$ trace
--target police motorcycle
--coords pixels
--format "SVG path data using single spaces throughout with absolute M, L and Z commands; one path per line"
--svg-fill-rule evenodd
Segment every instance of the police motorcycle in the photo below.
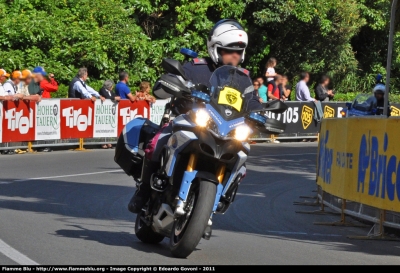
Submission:
M 180 63 L 172 59 L 163 59 L 162 66 L 168 73 L 161 76 L 160 80 L 163 90 L 175 98 L 190 97 L 193 102 L 191 109 L 187 113 L 176 116 L 171 122 L 172 134 L 160 154 L 159 166 L 151 174 L 150 183 L 152 192 L 148 202 L 137 216 L 135 226 L 135 232 L 138 239 L 145 243 L 157 244 L 166 237 L 170 238 L 170 250 L 173 256 L 183 258 L 189 256 L 202 238 L 211 239 L 205 236 L 206 229 L 212 225 L 212 216 L 217 213 L 224 214 L 234 200 L 239 186 L 246 174 L 245 163 L 250 151 L 250 146 L 247 140 L 254 129 L 265 133 L 284 130 L 284 124 L 261 114 L 263 110 L 282 114 L 288 108 L 283 102 L 279 101 L 264 105 L 261 110 L 246 111 L 247 100 L 245 95 L 254 91 L 251 79 L 237 67 L 226 65 L 216 69 L 210 79 L 211 88 L 193 84 L 187 79 Z M 147 172 L 143 149 L 160 127 L 144 118 L 136 118 L 128 123 L 119 137 L 114 159 L 128 175 L 133 177 L 136 181 L 140 181 L 141 175 Z
M 378 105 L 379 104 L 374 94 L 370 95 L 371 94 L 360 94 L 351 102 L 347 102 L 345 108 L 341 110 L 342 117 L 350 117 L 354 116 L 358 117 L 367 116 L 383 115 L 383 107 Z M 382 82 L 383 79 L 381 74 L 378 74 L 376 78 L 376 84 L 374 88 L 374 92 L 381 92 L 381 94 L 384 94 L 385 86 Z

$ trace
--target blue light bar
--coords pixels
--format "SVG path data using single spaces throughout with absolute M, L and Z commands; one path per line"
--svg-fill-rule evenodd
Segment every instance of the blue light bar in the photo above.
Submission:
M 203 92 L 195 90 L 194 89 L 191 93 L 191 96 L 195 98 L 199 99 L 205 102 L 209 103 L 211 98 L 210 97 L 209 95 Z
M 249 119 L 250 119 L 259 123 L 264 124 L 266 123 L 267 119 L 265 116 L 252 112 L 251 114 L 250 112 Z

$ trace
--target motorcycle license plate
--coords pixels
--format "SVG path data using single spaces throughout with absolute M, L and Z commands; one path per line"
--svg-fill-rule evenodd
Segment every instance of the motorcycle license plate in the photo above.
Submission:
M 223 104 L 228 105 L 234 108 L 238 111 L 240 112 L 241 110 L 243 100 L 241 96 L 241 93 L 235 89 L 228 87 L 223 87 L 225 88 L 220 91 L 218 102 L 219 104 Z

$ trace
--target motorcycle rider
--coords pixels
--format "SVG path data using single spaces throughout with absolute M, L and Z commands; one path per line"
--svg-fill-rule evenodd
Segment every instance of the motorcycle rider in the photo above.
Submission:
M 207 41 L 208 52 L 210 57 L 202 58 L 196 58 L 191 61 L 184 64 L 183 67 L 186 77 L 191 80 L 193 84 L 203 84 L 210 88 L 209 80 L 213 72 L 219 67 L 223 65 L 231 65 L 236 67 L 244 61 L 246 48 L 248 43 L 248 36 L 244 29 L 236 20 L 230 19 L 223 19 L 215 24 L 209 34 Z M 151 190 L 149 181 L 151 175 L 157 168 L 152 166 L 156 165 L 155 162 L 159 160 L 157 151 L 161 150 L 159 148 L 164 146 L 172 132 L 172 127 L 166 124 L 149 143 L 147 147 L 144 165 L 146 166 L 147 172 L 143 172 L 141 180 L 134 195 L 131 199 L 128 205 L 128 209 L 133 213 L 139 213 L 149 198 Z M 254 110 L 263 108 L 257 97 L 250 93 L 247 99 L 248 103 L 246 108 Z M 190 100 L 184 99 L 180 99 L 171 102 L 173 110 L 178 104 L 182 110 L 180 112 L 184 113 L 191 108 Z M 157 82 L 153 89 L 154 94 L 157 98 L 157 91 L 164 92 Z M 239 69 L 249 76 L 249 71 L 240 67 Z
M 374 96 L 376 98 L 377 102 L 377 110 L 376 115 L 383 115 L 384 111 L 383 112 L 384 106 L 384 98 L 386 90 L 386 88 L 384 84 L 380 83 L 377 83 L 373 90 Z M 388 107 L 387 114 L 388 118 L 391 114 L 391 110 L 390 105 L 388 102 Z

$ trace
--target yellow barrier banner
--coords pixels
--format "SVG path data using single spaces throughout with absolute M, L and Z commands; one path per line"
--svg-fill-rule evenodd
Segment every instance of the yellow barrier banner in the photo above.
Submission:
M 381 209 L 400 212 L 400 118 L 360 117 L 362 118 L 343 118 L 323 119 L 320 131 L 317 166 L 317 184 L 326 192 L 335 196 Z

